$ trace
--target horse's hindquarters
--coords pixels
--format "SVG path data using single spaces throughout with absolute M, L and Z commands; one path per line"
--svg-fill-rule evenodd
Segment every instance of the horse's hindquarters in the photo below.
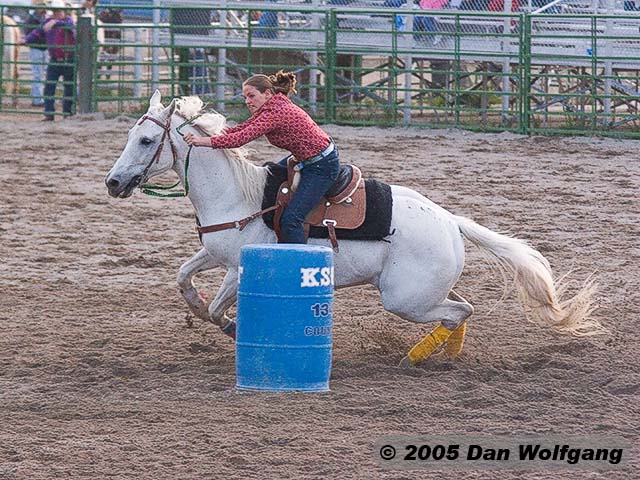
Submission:
M 381 241 L 340 241 L 340 254 L 335 256 L 336 288 L 367 283 L 375 284 L 380 290 L 400 288 L 409 296 L 418 294 L 425 302 L 424 295 L 427 290 L 435 297 L 445 298 L 450 289 L 460 276 L 464 265 L 464 245 L 462 237 L 452 215 L 416 192 L 403 187 L 392 186 L 393 198 L 393 210 L 390 235 Z M 313 240 L 309 243 L 327 244 L 324 240 L 317 241 Z
M 386 309 L 405 312 L 405 317 L 421 318 L 421 314 L 442 303 L 462 273 L 465 255 L 463 239 L 453 216 L 418 193 L 402 187 L 393 187 L 394 197 L 392 226 L 391 247 L 380 276 L 379 286 Z

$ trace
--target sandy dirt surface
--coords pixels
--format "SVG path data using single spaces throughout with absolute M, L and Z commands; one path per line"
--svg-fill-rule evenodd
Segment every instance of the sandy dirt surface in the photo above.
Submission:
M 132 119 L 105 120 L 88 117 L 52 123 L 0 118 L 0 259 L 0 479 L 108 478 L 369 479 L 639 479 L 637 454 L 625 469 L 598 473 L 583 470 L 491 471 L 386 470 L 378 464 L 375 443 L 388 435 L 607 435 L 636 442 L 640 412 L 639 333 L 640 273 L 639 142 L 606 139 L 528 138 L 510 134 L 487 135 L 453 131 L 326 127 L 341 147 L 342 160 L 358 163 L 369 177 L 412 187 L 456 214 L 469 216 L 488 227 L 527 239 L 549 259 L 558 276 L 571 271 L 570 291 L 595 271 L 600 287 L 596 316 L 613 331 L 606 337 L 579 339 L 563 336 L 529 323 L 512 295 L 500 303 L 503 282 L 491 272 L 475 247 L 468 245 L 467 265 L 456 290 L 475 305 L 463 354 L 455 361 L 436 358 L 411 371 L 397 367 L 399 360 L 428 329 L 409 324 L 383 311 L 376 291 L 366 286 L 336 292 L 334 320 L 334 358 L 330 393 L 248 393 L 235 391 L 234 344 L 214 326 L 190 321 L 174 280 L 180 264 L 199 249 L 191 206 L 185 199 L 161 200 L 137 193 L 127 201 L 109 198 L 102 180 L 124 146 Z M 224 273 L 218 270 L 198 277 L 198 284 L 211 299 Z M 255 143 L 254 161 L 280 158 L 280 152 L 261 141 Z

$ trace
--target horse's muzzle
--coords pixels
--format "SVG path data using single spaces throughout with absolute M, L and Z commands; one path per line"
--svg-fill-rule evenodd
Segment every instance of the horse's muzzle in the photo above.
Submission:
M 128 181 L 123 181 L 117 178 L 117 176 L 108 175 L 105 179 L 105 184 L 107 187 L 109 195 L 115 198 L 126 198 L 130 196 L 135 188 L 142 182 L 143 175 L 137 175 L 133 177 Z

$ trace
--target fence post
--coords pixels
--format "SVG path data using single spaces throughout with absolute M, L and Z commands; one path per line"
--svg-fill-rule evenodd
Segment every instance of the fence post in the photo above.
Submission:
M 159 28 L 161 19 L 160 0 L 154 0 L 153 3 L 154 8 L 152 12 L 153 25 L 151 34 L 152 48 L 151 52 L 152 54 L 151 79 L 152 90 L 161 88 L 159 83 L 160 79 L 160 32 Z M 171 65 L 173 62 L 173 57 L 168 61 Z
M 5 31 L 4 26 L 4 7 L 0 5 L 0 12 L 3 16 L 0 16 L 0 43 L 4 46 L 5 41 L 4 34 Z M 2 47 L 0 50 L 0 86 L 5 84 L 3 76 L 4 70 L 3 66 L 4 64 L 4 48 Z M 2 109 L 2 99 L 5 93 L 5 89 L 0 87 L 0 112 Z
M 88 16 L 80 16 L 78 20 L 77 50 L 78 54 L 77 63 L 78 91 L 78 110 L 80 114 L 93 112 L 92 94 L 93 96 L 94 43 L 93 34 L 92 17 Z
M 335 89 L 336 59 L 337 17 L 335 9 L 331 8 L 328 12 L 326 26 L 327 24 L 325 47 L 325 66 L 326 70 L 325 79 L 325 122 L 330 123 L 334 123 L 336 119 L 336 94 Z
M 215 93 L 216 99 L 216 109 L 220 112 L 225 113 L 226 109 L 225 96 L 225 88 L 228 82 L 226 65 L 227 65 L 227 48 L 219 48 L 218 51 L 216 81 L 216 89 Z M 228 11 L 223 9 L 219 11 L 219 16 L 220 32 L 222 36 L 221 46 L 226 45 L 227 37 L 231 24 L 228 20 Z M 221 3 L 223 7 L 227 7 L 227 1 L 225 0 Z
M 396 15 L 393 16 L 393 22 L 392 27 L 393 35 L 401 37 L 401 41 L 397 42 L 402 45 L 402 49 L 406 52 L 404 56 L 404 94 L 403 125 L 410 125 L 412 117 L 412 86 L 413 79 L 412 74 L 413 58 L 412 53 L 414 44 L 413 29 L 414 20 L 413 9 L 413 2 L 406 2 L 405 8 L 409 10 L 406 16 L 407 20 L 405 30 L 399 32 L 398 24 Z
M 520 124 L 518 129 L 520 134 L 528 135 L 531 133 L 530 126 L 531 116 L 529 100 L 529 95 L 531 87 L 531 53 L 532 31 L 531 25 L 533 16 L 527 12 L 520 16 L 520 42 L 519 55 L 520 59 L 519 63 L 520 67 L 520 89 L 519 93 L 520 113 Z

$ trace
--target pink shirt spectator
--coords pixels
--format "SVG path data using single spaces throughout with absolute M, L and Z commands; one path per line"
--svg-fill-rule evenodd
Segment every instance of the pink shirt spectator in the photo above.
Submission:
M 420 0 L 419 4 L 421 9 L 430 10 L 442 10 L 448 4 L 449 0 Z

